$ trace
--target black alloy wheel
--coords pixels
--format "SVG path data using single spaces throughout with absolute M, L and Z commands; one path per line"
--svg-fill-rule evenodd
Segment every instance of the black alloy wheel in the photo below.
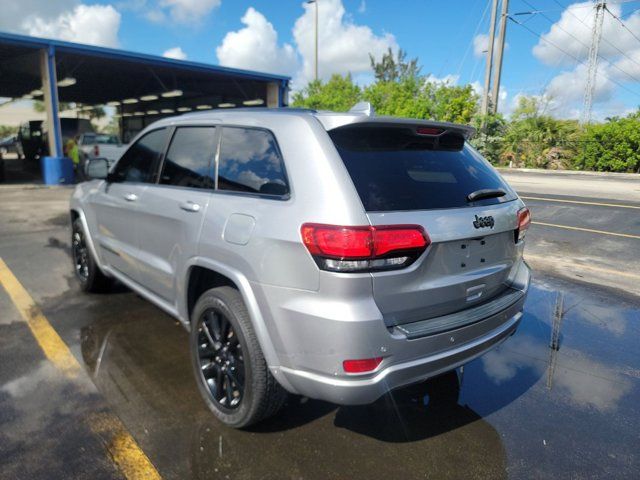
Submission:
M 243 400 L 245 381 L 245 368 L 244 357 L 241 344 L 232 324 L 224 313 L 214 308 L 209 308 L 202 313 L 197 323 L 198 356 L 201 375 L 208 388 L 211 397 L 223 411 L 229 412 L 238 408 Z

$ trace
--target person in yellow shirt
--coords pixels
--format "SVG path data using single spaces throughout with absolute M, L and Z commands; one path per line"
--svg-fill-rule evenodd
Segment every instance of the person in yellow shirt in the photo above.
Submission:
M 66 155 L 72 160 L 74 167 L 75 174 L 77 179 L 82 180 L 84 179 L 84 173 L 82 170 L 80 163 L 80 159 L 78 145 L 79 136 L 69 138 L 65 146 L 66 151 Z

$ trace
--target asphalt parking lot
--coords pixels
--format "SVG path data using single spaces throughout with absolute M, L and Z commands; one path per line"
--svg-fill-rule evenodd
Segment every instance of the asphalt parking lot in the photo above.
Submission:
M 520 330 L 503 345 L 457 371 L 384 397 L 371 406 L 345 407 L 294 397 L 279 415 L 245 432 L 222 427 L 209 413 L 199 395 L 189 363 L 187 333 L 168 316 L 124 287 L 104 295 L 82 295 L 74 280 L 70 264 L 67 202 L 71 189 L 30 186 L 0 186 L 0 446 L 0 478 L 218 478 L 313 479 L 342 478 L 638 478 L 640 471 L 640 265 L 640 182 L 632 177 L 583 176 L 513 172 L 504 174 L 529 204 L 535 221 L 528 234 L 527 257 L 536 272 Z M 553 321 L 558 295 L 563 294 L 563 318 Z M 548 347 L 555 334 L 560 348 Z

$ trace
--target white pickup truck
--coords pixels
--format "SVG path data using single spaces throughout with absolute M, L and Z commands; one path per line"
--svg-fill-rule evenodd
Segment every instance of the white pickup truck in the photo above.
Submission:
M 119 159 L 126 149 L 128 145 L 122 143 L 118 135 L 94 133 L 85 133 L 80 136 L 78 143 L 80 158 L 83 164 L 87 160 L 100 157 L 108 159 L 109 167 Z

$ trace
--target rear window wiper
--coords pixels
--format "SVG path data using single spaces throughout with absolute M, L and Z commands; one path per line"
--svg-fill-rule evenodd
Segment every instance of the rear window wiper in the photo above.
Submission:
M 471 193 L 467 195 L 467 200 L 470 202 L 479 201 L 477 200 L 492 198 L 501 197 L 507 194 L 503 189 L 481 189 Z

